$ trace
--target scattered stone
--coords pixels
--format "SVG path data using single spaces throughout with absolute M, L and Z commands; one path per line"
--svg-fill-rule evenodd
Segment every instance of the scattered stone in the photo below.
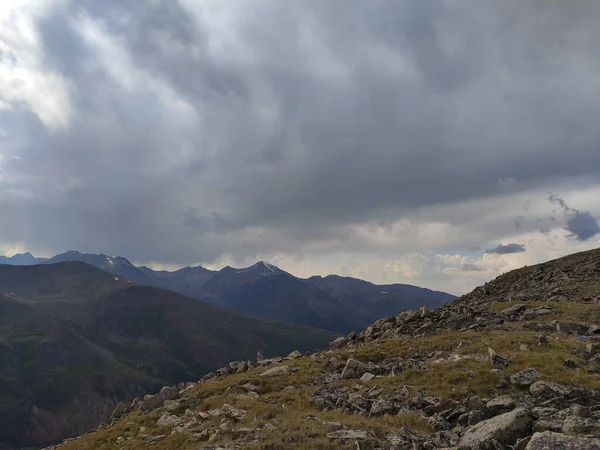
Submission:
M 587 418 L 572 416 L 566 418 L 563 424 L 562 429 L 562 433 L 573 434 L 596 434 L 600 428 L 600 426 L 597 420 Z
M 533 431 L 537 432 L 552 431 L 557 432 L 561 432 L 564 424 L 564 419 L 554 416 L 547 417 L 542 417 L 536 421 L 533 427 Z
M 519 349 L 521 351 L 531 351 L 531 349 L 525 344 L 520 344 Z
M 257 391 L 259 388 L 259 386 L 249 382 L 250 383 L 245 383 L 244 385 L 240 386 L 248 391 Z
M 366 382 L 371 381 L 374 377 L 375 379 L 375 375 L 371 374 L 373 373 L 365 372 L 360 379 L 361 381 Z
M 496 414 L 507 411 L 513 409 L 516 405 L 516 401 L 511 397 L 507 395 L 503 395 L 495 398 L 489 401 L 486 406 L 492 413 Z
M 580 365 L 576 362 L 570 359 L 565 359 L 564 362 L 564 366 L 569 369 L 579 369 L 580 367 Z
M 596 343 L 590 343 L 586 344 L 586 351 L 590 357 L 596 355 L 600 350 L 600 344 Z
M 503 368 L 511 364 L 510 360 L 502 356 L 495 351 L 491 348 L 488 348 L 488 353 L 490 362 L 492 366 L 492 368 L 497 369 Z
M 542 433 L 535 433 L 526 447 L 526 450 L 600 450 L 600 439 L 568 436 L 559 433 L 549 432 L 544 432 Z
M 395 408 L 394 404 L 388 400 L 384 399 L 380 399 L 372 403 L 370 415 L 375 416 L 388 414 L 392 414 L 394 412 Z
M 337 430 L 327 434 L 328 439 L 343 440 L 362 440 L 368 437 L 367 431 L 363 430 Z
M 178 389 L 175 387 L 163 387 L 159 393 L 155 395 L 146 396 L 143 401 L 140 401 L 137 405 L 138 409 L 144 411 L 153 410 L 163 406 L 164 400 L 174 400 L 178 398 L 180 394 Z
M 512 384 L 522 387 L 528 387 L 532 384 L 539 379 L 540 375 L 536 369 L 532 368 L 528 368 L 513 375 L 510 378 Z
M 177 426 L 181 423 L 181 419 L 178 417 L 174 415 L 168 414 L 164 414 L 158 419 L 157 424 L 157 426 L 166 427 L 173 427 Z
M 353 359 L 348 359 L 346 364 L 342 372 L 341 377 L 343 379 L 359 378 L 368 371 L 369 367 L 365 364 Z
M 526 310 L 526 306 L 523 304 L 517 304 L 513 306 L 512 306 L 501 311 L 500 312 L 501 315 L 508 316 L 513 316 L 518 315 Z
M 513 447 L 513 450 L 525 450 L 531 439 L 531 436 L 527 436 L 529 437 L 522 438 L 518 440 L 517 441 Z
M 580 417 L 584 418 L 589 416 L 589 409 L 581 405 L 576 404 L 571 408 L 572 412 L 575 417 Z
M 504 445 L 513 445 L 519 439 L 525 437 L 530 433 L 532 420 L 528 411 L 524 409 L 517 409 L 481 422 L 466 430 L 459 443 L 459 447 L 466 447 L 472 449 L 481 449 L 486 447 L 493 439 Z
M 119 402 L 111 415 L 111 421 L 116 420 L 120 418 L 126 414 L 129 410 L 129 407 L 122 402 Z
M 300 358 L 303 355 L 298 351 L 296 350 L 292 352 L 286 358 L 291 360 Z
M 260 377 L 264 377 L 277 376 L 289 374 L 290 374 L 296 371 L 291 368 L 291 367 L 283 365 L 284 366 L 277 366 L 267 370 L 259 375 Z

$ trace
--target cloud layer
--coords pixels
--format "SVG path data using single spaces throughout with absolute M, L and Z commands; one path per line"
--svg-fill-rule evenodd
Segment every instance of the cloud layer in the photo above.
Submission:
M 538 4 L 483 1 L 468 5 L 440 2 L 378 0 L 369 2 L 259 0 L 249 9 L 244 1 L 39 1 L 8 1 L 0 10 L 0 236 L 4 247 L 50 253 L 69 249 L 120 254 L 140 262 L 166 265 L 243 263 L 266 258 L 298 274 L 336 272 L 382 281 L 415 282 L 459 292 L 513 266 L 597 243 L 599 208 L 588 193 L 599 187 L 600 156 L 597 120 L 600 110 L 600 54 L 595 43 L 600 41 L 600 3 L 591 0 L 568 4 L 554 0 Z M 559 215 L 546 199 L 549 190 L 562 194 L 575 209 L 554 199 Z M 527 251 L 469 252 L 472 247 L 504 249 L 523 244 Z

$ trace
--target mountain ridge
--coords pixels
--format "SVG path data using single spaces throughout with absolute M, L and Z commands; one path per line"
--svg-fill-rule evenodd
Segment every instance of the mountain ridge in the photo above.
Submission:
M 305 279 L 299 278 L 265 261 L 260 261 L 248 267 L 238 268 L 227 266 L 217 271 L 209 270 L 201 266 L 187 267 L 174 271 L 155 271 L 145 266 L 136 267 L 127 258 L 102 254 L 87 254 L 76 251 L 69 251 L 44 261 L 51 264 L 57 262 L 75 260 L 82 261 L 139 284 L 169 289 L 198 300 L 229 308 L 254 316 L 313 326 L 343 333 L 362 329 L 377 318 L 421 306 L 436 307 L 456 297 L 449 294 L 409 285 L 397 284 L 380 286 L 361 280 L 333 275 Z
M 120 405 L 105 428 L 81 436 L 56 448 L 63 450 L 111 449 L 118 442 L 138 449 L 151 444 L 158 449 L 178 448 L 184 450 L 216 449 L 354 449 L 427 450 L 457 448 L 468 450 L 597 450 L 600 446 L 600 248 L 512 271 L 433 311 L 423 307 L 378 320 L 361 332 L 340 337 L 330 343 L 329 350 L 257 361 L 257 366 L 243 371 L 230 370 L 233 363 L 194 384 L 174 388 L 165 402 L 164 391 L 152 397 L 152 407 L 148 409 L 146 401 Z

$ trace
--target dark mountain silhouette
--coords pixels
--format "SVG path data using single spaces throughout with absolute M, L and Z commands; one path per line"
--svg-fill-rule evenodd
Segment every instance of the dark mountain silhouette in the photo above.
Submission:
M 307 325 L 344 333 L 354 330 L 359 330 L 379 318 L 422 306 L 433 308 L 452 300 L 453 296 L 445 293 L 403 284 L 377 285 L 358 279 L 331 275 L 326 277 L 312 277 L 306 280 L 298 278 L 269 263 L 262 261 L 245 268 L 226 267 L 218 271 L 212 271 L 200 266 L 188 267 L 175 271 L 155 271 L 147 267 L 136 267 L 125 258 L 70 251 L 51 258 L 48 263 L 77 260 L 96 266 L 117 276 L 126 278 L 138 284 L 165 288 L 196 299 L 236 310 L 248 315 Z

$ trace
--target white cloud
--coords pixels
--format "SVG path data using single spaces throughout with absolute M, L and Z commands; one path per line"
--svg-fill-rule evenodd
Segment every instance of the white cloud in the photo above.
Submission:
M 52 8 L 60 8 L 63 1 L 42 0 L 26 1 L 3 0 L 0 9 L 0 120 L 2 109 L 9 109 L 24 102 L 39 118 L 46 126 L 53 129 L 67 127 L 71 113 L 68 82 L 58 74 L 45 67 L 42 44 L 35 23 Z

